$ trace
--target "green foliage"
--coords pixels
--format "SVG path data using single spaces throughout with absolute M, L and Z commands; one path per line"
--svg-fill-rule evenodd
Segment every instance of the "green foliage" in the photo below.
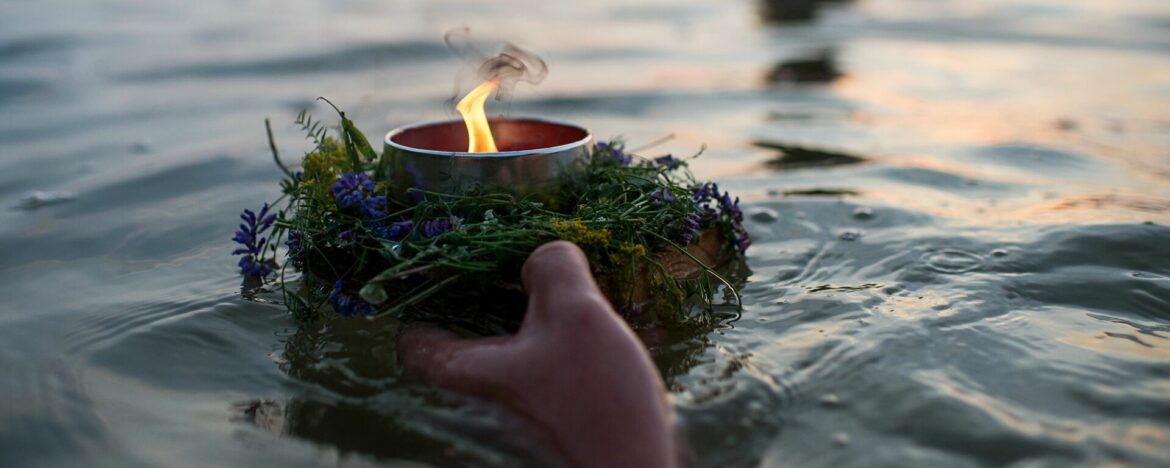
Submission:
M 341 123 L 337 137 L 329 135 L 326 127 L 303 111 L 295 120 L 317 146 L 303 158 L 300 173 L 290 175 L 282 182 L 286 203 L 277 222 L 277 235 L 294 239 L 285 254 L 280 284 L 297 319 L 311 320 L 344 302 L 337 299 L 348 294 L 376 313 L 397 315 L 426 314 L 432 319 L 466 323 L 469 316 L 486 315 L 498 322 L 516 321 L 483 307 L 444 309 L 427 306 L 461 298 L 485 303 L 474 295 L 516 292 L 519 268 L 532 250 L 551 240 L 566 239 L 585 250 L 595 274 L 617 308 L 644 322 L 648 318 L 671 327 L 705 323 L 721 285 L 739 301 L 732 283 L 704 264 L 704 273 L 692 278 L 671 278 L 659 262 L 657 253 L 673 249 L 690 256 L 683 244 L 698 239 L 694 224 L 698 210 L 692 191 L 698 185 L 681 160 L 666 164 L 636 157 L 631 163 L 618 142 L 599 144 L 592 158 L 560 181 L 557 192 L 544 198 L 479 188 L 462 193 L 448 194 L 392 185 L 393 177 L 385 177 L 386 158 L 375 153 L 363 133 L 338 109 Z M 343 177 L 361 172 L 377 183 L 372 191 L 359 190 L 363 201 L 379 208 L 360 212 L 345 207 L 331 188 Z M 720 218 L 709 218 L 701 228 L 718 232 Z M 293 269 L 302 273 L 296 283 L 286 282 L 284 272 Z M 391 197 L 405 192 L 410 201 Z M 638 286 L 649 288 L 636 297 Z
M 328 135 L 328 126 L 317 120 L 313 119 L 306 109 L 301 111 L 295 119 L 295 123 L 302 126 L 303 131 L 305 131 L 307 137 L 316 144 L 320 145 Z

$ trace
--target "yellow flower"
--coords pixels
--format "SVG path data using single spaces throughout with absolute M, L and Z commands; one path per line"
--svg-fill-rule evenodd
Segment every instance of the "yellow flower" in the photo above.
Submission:
M 344 149 L 334 137 L 326 137 L 319 147 L 312 152 L 306 155 L 303 161 L 303 173 L 302 182 L 311 185 L 319 182 L 327 184 L 331 184 L 342 172 L 340 168 L 348 163 Z
M 562 239 L 575 243 L 582 247 L 604 247 L 608 245 L 612 239 L 610 231 L 606 229 L 592 229 L 588 227 L 579 219 L 571 220 L 558 220 L 551 221 L 553 231 Z

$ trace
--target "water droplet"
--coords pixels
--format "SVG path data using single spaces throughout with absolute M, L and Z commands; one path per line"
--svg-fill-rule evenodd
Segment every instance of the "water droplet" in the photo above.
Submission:
M 861 231 L 855 231 L 849 230 L 851 231 L 845 231 L 838 235 L 840 240 L 847 241 L 855 241 L 861 237 Z
M 844 432 L 835 432 L 832 437 L 833 443 L 838 446 L 843 447 L 849 445 L 850 441 L 850 438 L 848 434 Z
M 990 252 L 990 256 L 997 257 L 1003 257 L 1008 255 L 1008 251 L 1005 249 L 995 249 Z
M 751 213 L 750 218 L 754 221 L 765 223 L 770 223 L 775 221 L 779 218 L 779 214 L 774 210 L 767 208 L 757 208 Z
M 873 210 L 868 207 L 858 207 L 853 210 L 852 215 L 854 219 L 861 220 L 863 221 L 872 219 L 875 215 Z
M 14 208 L 24 210 L 32 210 L 46 206 L 58 204 L 73 200 L 76 196 L 72 193 L 63 191 L 57 192 L 30 191 L 21 197 Z
M 981 266 L 983 259 L 979 255 L 966 251 L 954 249 L 948 249 L 935 252 L 927 252 L 922 259 L 928 268 L 937 272 L 949 274 L 955 274 L 968 272 L 976 269 Z

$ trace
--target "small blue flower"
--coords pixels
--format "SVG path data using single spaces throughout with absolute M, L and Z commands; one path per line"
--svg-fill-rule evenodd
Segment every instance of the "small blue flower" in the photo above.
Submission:
M 373 228 L 373 232 L 374 236 L 383 239 L 394 241 L 400 241 L 406 238 L 410 233 L 414 226 L 412 220 L 406 220 L 393 223 L 389 226 L 382 224 L 378 225 Z
M 751 244 L 750 238 L 743 224 L 744 216 L 739 204 L 739 197 L 732 199 L 728 192 L 720 192 L 718 186 L 712 182 L 691 188 L 696 208 L 703 224 L 714 222 L 720 219 L 724 219 L 729 227 L 731 240 L 742 255 Z
M 347 316 L 359 315 L 364 316 L 371 315 L 375 310 L 374 306 L 364 301 L 359 297 L 348 294 L 344 292 L 345 284 L 344 280 L 337 280 L 332 288 L 328 297 L 329 302 L 337 313 Z
M 240 224 L 232 240 L 242 246 L 233 251 L 231 255 L 243 255 L 238 263 L 243 275 L 262 278 L 271 273 L 273 266 L 272 261 L 266 261 L 261 258 L 268 245 L 268 239 L 261 236 L 272 226 L 278 215 L 268 213 L 270 208 L 266 202 L 258 214 L 246 208 L 240 217 L 244 222 Z
M 746 253 L 746 250 L 751 246 L 751 240 L 747 233 L 743 229 L 741 225 L 740 227 L 733 231 L 733 240 L 737 247 L 737 249 L 741 255 Z
M 357 238 L 357 234 L 351 229 L 345 229 L 338 233 L 338 242 L 343 246 L 350 246 L 355 242 Z
M 693 199 L 697 204 L 708 201 L 718 193 L 718 186 L 714 183 L 706 183 L 692 188 Z
M 303 237 L 299 231 L 294 229 L 289 229 L 285 243 L 288 250 L 288 254 L 291 256 L 295 256 L 300 254 L 303 248 L 302 241 L 303 241 Z
M 271 265 L 266 262 L 256 260 L 252 255 L 248 255 L 241 257 L 238 263 L 242 274 L 250 277 L 261 278 L 265 277 L 271 273 L 273 269 Z
M 659 188 L 651 193 L 650 196 L 651 200 L 653 201 L 655 206 L 660 206 L 664 204 L 664 203 L 668 204 L 673 202 L 677 200 L 677 198 L 664 188 Z
M 677 240 L 679 244 L 684 246 L 688 245 L 698 237 L 700 230 L 700 221 L 701 217 L 699 213 L 689 213 L 683 220 L 681 224 L 680 234 Z
M 625 144 L 621 142 L 598 142 L 593 146 L 596 153 L 607 153 L 614 160 L 623 165 L 630 165 L 632 162 L 632 155 L 625 154 Z
M 670 154 L 653 159 L 655 164 L 668 170 L 673 170 L 685 164 L 682 160 L 675 158 Z
M 338 205 L 342 210 L 365 219 L 377 219 L 385 216 L 388 204 L 385 196 L 375 194 L 376 185 L 365 172 L 356 173 L 350 172 L 341 176 L 330 187 L 330 191 Z
M 737 197 L 732 201 L 728 192 L 724 192 L 724 194 L 720 196 L 719 201 L 720 208 L 724 213 L 729 215 L 734 222 L 742 224 L 744 219 L 742 211 L 739 207 L 739 198 Z
M 420 225 L 420 231 L 424 238 L 432 238 L 452 230 L 453 224 L 450 218 L 439 218 L 422 222 Z

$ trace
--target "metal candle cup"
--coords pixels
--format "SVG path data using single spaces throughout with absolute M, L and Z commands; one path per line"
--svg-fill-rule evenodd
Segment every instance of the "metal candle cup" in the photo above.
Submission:
M 412 187 L 444 193 L 455 193 L 478 186 L 490 189 L 495 187 L 520 193 L 539 193 L 550 189 L 559 176 L 580 166 L 591 154 L 591 134 L 583 128 L 572 124 L 533 118 L 491 118 L 489 122 L 499 153 L 469 153 L 467 128 L 462 120 L 412 125 L 392 130 L 385 136 L 384 149 L 390 163 L 391 176 L 399 187 Z

